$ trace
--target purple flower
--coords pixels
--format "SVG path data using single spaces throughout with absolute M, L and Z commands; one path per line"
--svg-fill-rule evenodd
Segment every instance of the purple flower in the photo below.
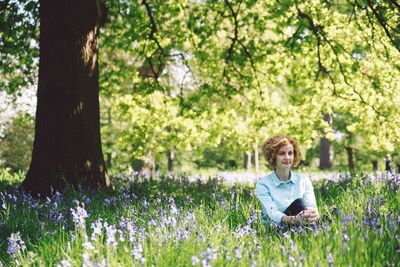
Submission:
M 92 234 L 91 235 L 91 240 L 95 241 L 96 239 L 97 241 L 97 236 L 100 236 L 102 233 L 102 225 L 101 218 L 99 218 L 99 219 L 93 222 L 91 226 L 91 227 L 93 230 Z
M 84 207 L 84 205 L 83 203 L 81 208 L 78 201 L 75 201 L 77 208 L 76 206 L 76 210 L 75 210 L 71 208 L 71 212 L 73 219 L 73 220 L 78 228 L 82 228 L 85 229 L 85 220 L 88 216 L 88 215 Z
M 199 258 L 198 257 L 194 255 L 194 256 L 191 257 L 192 264 L 193 266 L 200 262 Z
M 87 241 L 83 243 L 82 246 L 87 250 L 94 250 L 95 248 L 92 244 L 91 242 Z
M 330 251 L 329 247 L 327 247 L 327 252 L 328 252 L 327 256 L 327 260 L 329 264 L 330 267 L 333 266 L 333 257 L 331 252 Z
M 92 266 L 92 265 L 91 261 L 92 257 L 90 254 L 86 253 L 85 252 L 82 256 L 82 267 L 91 266 Z
M 114 249 L 117 245 L 117 241 L 116 243 L 115 235 L 117 231 L 115 226 L 113 225 L 111 225 L 109 226 L 106 221 L 104 224 L 104 226 L 106 230 L 106 243 L 108 247 L 111 243 L 114 247 Z
M 347 231 L 345 230 L 343 230 L 342 237 L 342 246 L 345 247 L 350 238 L 349 237 L 347 234 Z
M 69 261 L 64 259 L 61 261 L 61 265 L 57 265 L 59 266 L 66 267 L 71 267 L 72 265 L 68 262 Z
M 146 260 L 143 256 L 142 254 L 143 250 L 142 245 L 140 244 L 132 250 L 132 255 L 134 256 L 135 260 L 139 261 L 143 264 Z
M 233 248 L 233 252 L 236 258 L 239 260 L 242 258 L 242 254 L 241 253 L 239 250 L 238 246 L 235 246 L 234 250 Z
M 18 233 L 12 233 L 10 237 L 8 239 L 8 244 L 7 253 L 11 255 L 14 258 L 19 255 L 22 251 L 24 251 L 26 247 L 24 241 L 23 242 L 20 236 L 20 232 L 16 232 Z

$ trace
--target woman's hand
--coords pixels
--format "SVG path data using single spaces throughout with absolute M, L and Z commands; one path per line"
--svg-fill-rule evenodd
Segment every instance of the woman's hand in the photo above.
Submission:
M 313 224 L 319 219 L 319 215 L 317 210 L 312 208 L 307 207 L 296 216 L 297 221 L 302 224 Z

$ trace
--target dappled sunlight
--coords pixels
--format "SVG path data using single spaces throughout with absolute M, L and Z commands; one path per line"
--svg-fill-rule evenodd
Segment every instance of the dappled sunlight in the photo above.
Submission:
M 82 49 L 83 59 L 85 66 L 89 67 L 90 71 L 89 76 L 93 76 L 96 69 L 96 68 L 98 57 L 99 42 L 98 37 L 98 33 L 99 29 L 98 26 L 95 26 L 94 29 L 87 34 L 86 42 Z

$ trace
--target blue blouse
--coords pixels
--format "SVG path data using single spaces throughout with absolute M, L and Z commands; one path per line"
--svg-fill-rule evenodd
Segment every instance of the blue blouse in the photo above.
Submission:
M 303 175 L 291 171 L 291 179 L 287 182 L 281 182 L 274 171 L 270 174 L 257 182 L 255 189 L 256 194 L 262 206 L 264 222 L 267 222 L 268 218 L 279 224 L 281 223 L 282 217 L 287 216 L 283 213 L 291 203 L 298 198 L 304 198 L 307 204 L 307 206 L 312 208 L 317 209 L 315 197 L 311 181 Z

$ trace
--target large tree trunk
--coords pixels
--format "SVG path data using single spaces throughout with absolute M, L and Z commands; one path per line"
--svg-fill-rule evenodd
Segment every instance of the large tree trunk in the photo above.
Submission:
M 88 186 L 98 189 L 107 188 L 111 186 L 109 177 L 107 173 L 101 148 L 99 117 L 98 50 L 98 35 L 100 26 L 104 23 L 105 9 L 99 0 L 58 0 L 41 0 L 40 5 L 40 54 L 35 135 L 31 164 L 26 177 L 22 184 L 23 188 L 30 192 L 44 194 L 49 193 L 51 188 L 55 190 L 64 190 L 67 184 L 75 187 L 79 185 Z
M 349 169 L 354 170 L 355 168 L 355 160 L 354 149 L 351 147 L 346 147 L 346 149 L 348 156 L 348 163 Z
M 320 164 L 319 168 L 322 169 L 332 169 L 333 167 L 334 152 L 333 150 L 332 143 L 329 139 L 323 138 L 321 138 L 320 143 Z M 324 116 L 324 120 L 328 122 L 331 126 L 332 125 L 333 119 L 331 115 L 329 114 L 325 114 Z

